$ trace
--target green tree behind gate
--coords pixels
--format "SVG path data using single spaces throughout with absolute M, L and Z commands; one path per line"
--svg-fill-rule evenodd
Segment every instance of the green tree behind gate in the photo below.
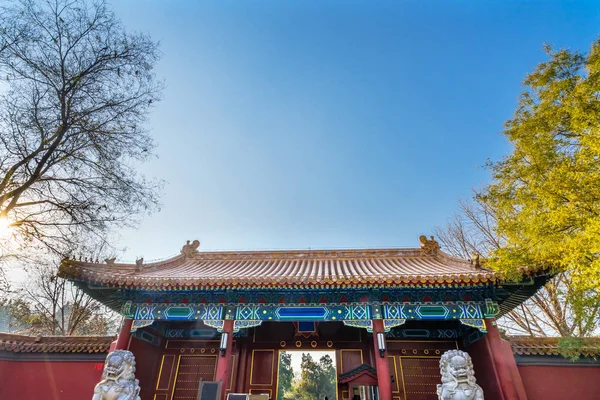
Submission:
M 292 384 L 294 376 L 293 368 L 291 364 L 292 358 L 290 353 L 286 352 L 282 352 L 280 356 L 280 360 L 278 374 L 278 381 L 277 396 L 278 400 L 284 398 L 286 394 L 292 390 Z
M 288 353 L 282 353 L 280 363 L 278 389 L 278 399 L 293 400 L 324 400 L 326 396 L 330 400 L 336 399 L 336 370 L 331 356 L 327 355 L 322 356 L 317 363 L 309 353 L 302 354 L 300 375 L 294 380 L 292 379 L 288 390 L 286 391 L 289 376 L 293 376 L 293 371 L 291 367 L 291 355 Z M 287 365 L 289 361 L 289 368 L 284 373 L 282 365 Z

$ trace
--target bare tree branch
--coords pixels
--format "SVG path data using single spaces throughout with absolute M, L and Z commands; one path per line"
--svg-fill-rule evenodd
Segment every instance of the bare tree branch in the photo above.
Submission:
M 145 35 L 127 33 L 103 0 L 91 3 L 82 0 L 61 0 L 51 1 L 17 0 L 0 9 L 0 74 L 7 79 L 9 89 L 0 94 L 0 217 L 8 219 L 15 230 L 12 251 L 25 247 L 39 246 L 62 256 L 81 246 L 78 237 L 104 237 L 113 227 L 134 224 L 139 215 L 157 207 L 160 182 L 149 181 L 135 171 L 134 165 L 152 156 L 154 145 L 144 126 L 149 110 L 160 99 L 163 84 L 155 78 L 153 68 L 160 55 L 157 44 Z M 0 243 L 3 255 L 9 253 L 8 243 Z
M 4 300 L 5 306 L 9 308 L 13 322 L 13 331 L 34 335 L 58 335 L 62 336 L 77 335 L 104 335 L 114 333 L 118 326 L 120 316 L 87 295 L 80 289 L 71 283 L 56 276 L 56 264 L 36 264 L 30 272 L 27 284 L 18 290 L 14 296 Z

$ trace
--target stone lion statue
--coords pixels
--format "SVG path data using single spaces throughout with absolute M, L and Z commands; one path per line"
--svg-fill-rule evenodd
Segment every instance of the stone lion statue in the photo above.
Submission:
M 449 350 L 443 354 L 440 360 L 440 371 L 442 379 L 442 384 L 437 385 L 438 400 L 484 400 L 483 390 L 476 383 L 472 361 L 468 353 L 460 350 Z
M 135 377 L 135 358 L 130 351 L 122 350 L 116 350 L 108 354 L 105 364 L 102 379 L 95 387 L 92 400 L 141 400 L 139 395 L 140 391 L 139 381 Z

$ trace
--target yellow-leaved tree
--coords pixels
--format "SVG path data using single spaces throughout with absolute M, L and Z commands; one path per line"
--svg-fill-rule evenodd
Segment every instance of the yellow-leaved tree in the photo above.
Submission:
M 493 179 L 492 183 L 477 195 L 478 200 L 495 211 L 497 218 L 497 233 L 506 239 L 502 246 L 491 252 L 487 265 L 506 274 L 507 278 L 516 278 L 522 274 L 524 267 L 568 273 L 573 289 L 577 294 L 575 307 L 585 308 L 600 302 L 600 40 L 597 40 L 588 54 L 567 50 L 556 51 L 547 46 L 548 61 L 542 63 L 524 80 L 525 89 L 520 98 L 514 117 L 506 123 L 504 134 L 513 146 L 511 154 L 497 162 L 490 163 Z

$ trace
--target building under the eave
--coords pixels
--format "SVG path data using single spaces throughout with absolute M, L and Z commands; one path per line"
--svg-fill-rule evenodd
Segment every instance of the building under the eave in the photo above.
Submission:
M 522 387 L 515 378 L 516 365 L 509 345 L 500 338 L 494 319 L 509 311 L 533 294 L 549 277 L 538 274 L 524 277 L 520 283 L 502 282 L 495 273 L 482 267 L 477 260 L 460 259 L 443 253 L 435 240 L 420 237 L 421 247 L 408 249 L 215 252 L 201 252 L 197 241 L 185 244 L 179 256 L 159 262 L 123 264 L 110 260 L 103 262 L 64 260 L 59 275 L 72 281 L 101 302 L 122 313 L 126 319 L 115 347 L 132 350 L 138 360 L 137 373 L 144 400 L 179 400 L 195 398 L 199 381 L 223 381 L 223 393 L 267 394 L 272 400 L 277 398 L 278 354 L 280 350 L 335 350 L 339 380 L 337 400 L 348 400 L 361 379 L 375 379 L 381 400 L 437 400 L 436 386 L 440 381 L 438 365 L 440 356 L 447 349 L 460 348 L 470 353 L 474 361 L 478 381 L 486 393 L 486 399 L 517 399 Z

